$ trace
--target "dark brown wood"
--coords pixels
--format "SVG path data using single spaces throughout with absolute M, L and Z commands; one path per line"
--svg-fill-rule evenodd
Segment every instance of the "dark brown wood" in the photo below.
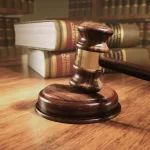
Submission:
M 150 67 L 148 67 L 142 66 L 127 62 L 116 60 L 109 58 L 104 57 L 100 57 L 99 61 L 99 65 L 101 66 L 115 71 L 124 73 L 128 75 L 132 76 L 145 80 L 150 81 Z
M 120 105 L 118 102 L 118 97 L 115 91 L 110 88 L 104 85 L 100 92 L 96 93 L 92 93 L 88 94 L 78 90 L 68 85 L 58 84 L 54 84 L 48 86 L 41 91 L 39 95 L 37 104 L 36 105 L 36 109 L 37 113 L 46 118 L 52 120 L 60 122 L 71 123 L 90 123 L 103 121 L 111 118 L 116 116 L 120 111 Z
M 103 70 L 90 70 L 87 68 L 91 65 L 89 63 L 86 68 L 82 68 L 83 63 L 80 65 L 80 59 L 84 59 L 89 53 L 86 54 L 86 50 L 84 55 L 80 57 L 80 52 L 77 52 L 74 68 L 77 70 L 75 74 L 70 81 L 71 86 L 65 85 L 56 84 L 48 86 L 40 92 L 38 97 L 38 101 L 36 105 L 36 112 L 43 117 L 52 120 L 60 122 L 71 123 L 90 123 L 102 121 L 109 119 L 116 116 L 120 112 L 121 108 L 120 104 L 118 102 L 118 97 L 116 92 L 110 88 L 106 86 L 102 86 L 102 84 L 100 84 L 99 77 Z M 107 39 L 113 34 L 113 30 L 105 25 L 103 24 L 86 22 L 81 24 L 78 28 L 81 35 L 81 37 L 77 44 L 77 49 L 81 49 L 81 54 L 83 49 L 94 52 L 94 54 L 99 54 L 95 52 L 105 53 L 109 50 L 106 43 Z M 97 63 L 93 65 L 94 67 L 98 65 L 98 60 Z
M 79 40 L 77 43 L 77 52 L 80 48 L 81 49 L 81 53 L 79 52 L 76 53 L 76 58 L 74 67 L 76 71 L 75 75 L 74 75 L 70 81 L 70 84 L 74 87 L 79 89 L 85 92 L 97 92 L 101 89 L 101 85 L 99 79 L 100 74 L 102 73 L 102 69 L 96 70 L 94 70 L 94 68 L 89 69 L 90 64 L 87 64 L 87 67 L 83 66 L 81 62 L 83 61 L 84 62 L 86 58 L 87 55 L 93 57 L 92 55 L 96 53 L 94 52 L 99 52 L 96 54 L 99 55 L 98 53 L 106 53 L 110 50 L 109 49 L 106 43 L 107 39 L 113 34 L 113 30 L 104 24 L 102 24 L 91 22 L 85 22 L 78 26 L 79 33 L 81 35 Z M 89 54 L 91 53 L 83 54 L 84 49 L 86 51 L 92 52 L 94 53 Z M 92 67 L 93 67 L 96 65 L 94 64 Z M 97 61 L 95 60 L 90 60 L 93 61 Z
M 21 60 L 21 63 L 17 65 L 18 60 L 5 58 L 2 62 L 0 60 L 0 132 L 0 149 L 3 150 L 64 150 L 127 150 L 150 150 L 150 91 L 150 83 L 146 81 L 119 73 L 106 74 L 101 76 L 101 81 L 108 86 L 114 89 L 118 95 L 122 110 L 118 116 L 110 120 L 99 123 L 87 124 L 67 124 L 51 121 L 37 115 L 34 108 L 39 91 L 50 84 L 62 84 L 67 85 L 69 78 L 62 78 L 44 79 L 34 71 L 28 67 L 27 60 Z M 12 60 L 14 63 L 10 64 Z
M 106 43 L 106 42 L 111 35 L 113 34 L 113 30 L 104 24 L 97 23 L 93 22 L 83 22 L 82 24 L 78 26 L 78 30 L 80 34 L 81 37 L 77 43 L 77 49 L 81 49 L 89 51 L 105 53 L 109 51 L 109 49 Z
M 79 67 L 75 65 L 74 66 L 75 70 L 75 74 L 74 75 L 70 80 L 70 82 L 69 80 L 70 85 L 82 91 L 89 93 L 89 92 L 92 93 L 100 91 L 101 87 L 102 89 L 102 84 L 99 84 L 100 80 L 99 82 L 99 77 L 101 73 L 102 75 L 102 71 L 101 70 L 89 71 L 85 69 Z

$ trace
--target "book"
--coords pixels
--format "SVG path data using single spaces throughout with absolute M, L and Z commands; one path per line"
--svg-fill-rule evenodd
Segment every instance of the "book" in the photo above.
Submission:
M 115 8 L 116 0 L 113 0 L 109 1 L 110 5 L 109 3 L 109 8 L 108 9 L 109 15 L 110 15 L 114 16 L 115 14 Z
M 34 0 L 28 0 L 27 3 L 28 3 L 27 12 L 30 13 L 34 13 Z
M 5 8 L 9 8 L 7 9 L 13 8 L 13 0 L 6 0 L 4 1 L 5 3 Z
M 147 14 L 150 14 L 150 0 L 147 0 Z
M 20 56 L 21 54 L 19 50 L 18 52 L 18 48 L 16 51 L 15 42 L 15 38 L 14 27 L 14 23 L 20 22 L 18 21 L 21 19 L 17 18 L 10 17 L 4 16 L 6 17 L 0 17 L 0 57 L 13 56 Z
M 38 50 L 30 49 L 28 55 L 28 65 L 38 73 L 45 78 L 51 78 L 60 77 L 64 77 L 73 75 L 74 71 L 73 67 L 75 56 L 75 52 L 57 52 L 53 52 Z
M 130 6 L 131 6 L 130 9 L 130 14 L 138 14 L 138 0 L 132 0 Z
M 4 0 L 0 0 L 0 8 L 4 8 L 5 6 L 5 1 Z
M 144 38 L 143 43 L 144 47 L 150 47 L 150 22 L 145 22 L 144 31 Z
M 103 8 L 102 6 L 103 11 L 101 12 L 103 12 L 103 16 L 108 16 L 108 11 L 109 13 L 108 6 L 108 0 L 103 0 Z
M 118 15 L 122 15 L 123 7 L 123 1 L 121 0 L 116 0 L 116 13 L 114 14 Z
M 77 27 L 81 22 L 72 21 L 64 20 L 46 20 L 44 21 L 34 22 L 30 22 L 15 24 L 15 31 L 16 39 L 15 44 L 21 46 L 25 46 L 31 48 L 40 48 L 44 50 L 54 51 L 57 50 L 75 50 L 76 44 L 79 38 L 79 34 L 77 28 Z
M 146 0 L 139 0 L 139 4 L 138 11 L 139 14 L 146 14 L 146 9 L 147 7 Z
M 75 51 L 73 52 L 53 52 L 45 51 L 34 49 L 30 49 L 28 55 L 28 63 L 29 67 L 30 67 L 43 77 L 46 78 L 66 77 L 75 75 L 74 74 L 74 70 L 73 66 L 75 58 Z M 115 59 L 129 62 L 137 64 L 144 66 L 146 66 L 150 65 L 150 57 L 149 52 L 150 54 L 150 49 L 144 48 L 132 47 L 134 48 L 126 48 L 110 49 L 110 52 L 104 56 L 108 57 L 113 58 Z M 107 69 L 104 69 L 106 74 L 107 73 L 111 71 Z
M 137 45 L 139 46 L 137 47 L 144 47 L 144 34 L 145 26 L 145 22 L 140 22 L 136 24 L 139 26 L 140 33 L 140 37 L 139 41 Z
M 123 15 L 127 15 L 130 14 L 130 0 L 124 0 L 123 3 L 122 13 Z
M 21 0 L 13 0 L 13 8 L 20 10 L 21 8 Z
M 25 46 L 30 48 L 34 48 L 45 50 L 54 51 L 71 50 L 75 50 L 76 46 L 76 43 L 80 37 L 80 35 L 77 28 L 79 24 L 81 24 L 82 23 L 78 21 L 60 20 L 46 20 L 48 21 L 30 22 L 15 24 L 15 31 L 16 39 L 15 44 L 19 46 Z M 119 47 L 132 47 L 136 46 L 139 40 L 139 29 L 137 25 L 135 24 L 106 24 L 109 26 L 114 29 L 114 33 L 112 37 L 110 37 L 107 43 L 110 48 Z
M 26 13 L 27 13 L 28 5 L 28 4 L 27 0 L 21 0 L 21 10 L 22 10 Z
M 128 24 L 129 23 L 125 23 L 123 24 L 107 24 L 108 26 L 114 30 L 114 34 L 108 39 L 107 43 L 110 48 L 126 47 L 132 47 L 136 46 L 139 41 L 139 35 L 140 37 L 139 29 L 138 25 L 134 23 Z

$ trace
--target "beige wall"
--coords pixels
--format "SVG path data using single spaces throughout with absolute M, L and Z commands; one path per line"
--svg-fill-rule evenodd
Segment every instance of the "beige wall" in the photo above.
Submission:
M 68 17 L 68 0 L 35 0 L 35 10 L 34 14 L 30 15 L 26 15 L 22 17 L 22 21 L 39 20 L 43 20 L 47 18 L 47 17 L 54 18 L 62 18 L 60 17 L 64 18 Z

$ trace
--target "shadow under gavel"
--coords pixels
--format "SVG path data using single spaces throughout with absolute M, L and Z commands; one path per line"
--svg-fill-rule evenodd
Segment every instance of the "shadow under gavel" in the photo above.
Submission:
M 107 86 L 103 86 L 101 82 L 99 77 L 103 72 L 103 67 L 107 68 L 149 81 L 150 81 L 150 67 L 142 67 L 142 66 L 108 58 L 105 57 L 105 53 L 109 53 L 109 49 L 106 43 L 109 37 L 113 34 L 113 30 L 105 25 L 106 24 L 102 24 L 91 22 L 85 22 L 78 26 L 79 32 L 81 36 L 76 46 L 77 46 L 76 56 L 74 66 L 75 70 L 75 74 L 70 80 L 70 85 L 72 86 L 67 85 L 57 84 L 50 85 L 43 89 L 39 94 L 38 101 L 36 105 L 36 112 L 43 117 L 52 120 L 60 122 L 71 123 L 90 123 L 97 122 L 113 118 L 121 111 L 121 107 L 118 101 L 118 95 L 114 90 Z

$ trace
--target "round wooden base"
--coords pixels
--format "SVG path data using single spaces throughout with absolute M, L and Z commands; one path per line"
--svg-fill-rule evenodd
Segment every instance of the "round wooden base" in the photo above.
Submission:
M 83 92 L 76 89 L 69 85 L 54 84 L 48 86 L 42 90 L 39 94 L 38 101 L 36 105 L 36 112 L 43 117 L 51 120 L 66 123 L 91 123 L 103 121 L 114 117 L 120 112 L 121 108 L 120 104 L 118 102 L 118 97 L 115 91 L 110 88 L 106 86 L 102 86 L 104 87 L 97 93 L 83 93 Z

